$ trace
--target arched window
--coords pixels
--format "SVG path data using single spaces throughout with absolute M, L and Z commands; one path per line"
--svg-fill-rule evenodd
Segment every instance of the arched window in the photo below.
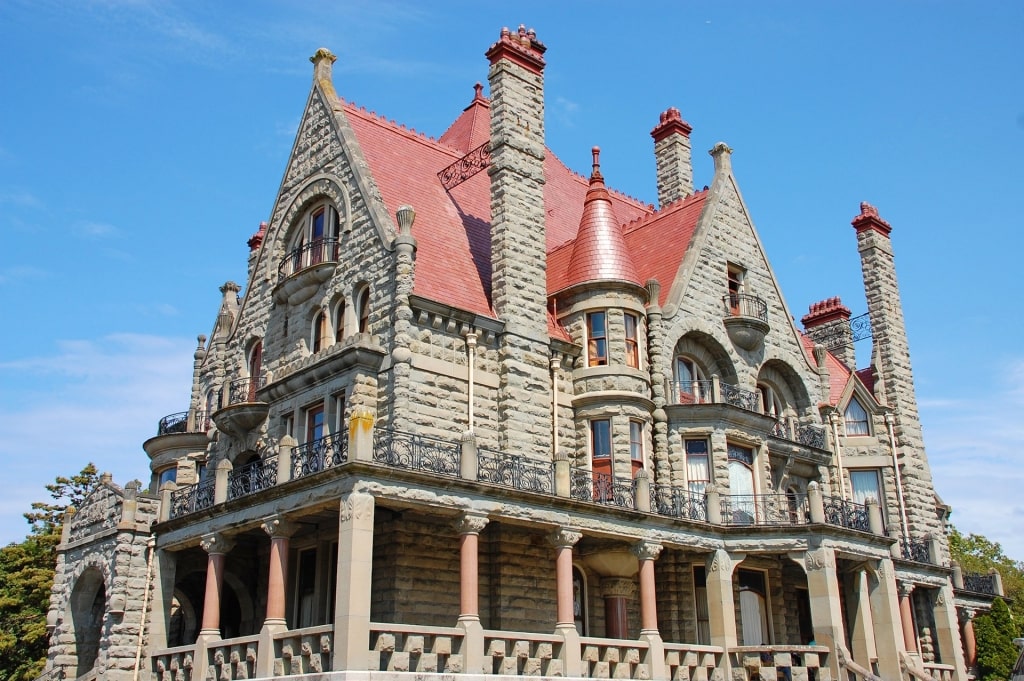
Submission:
M 344 298 L 339 300 L 334 309 L 333 319 L 334 323 L 334 336 L 335 342 L 339 342 L 343 340 L 345 336 L 345 325 L 346 303 Z
M 579 635 L 584 636 L 588 634 L 587 617 L 587 588 L 585 577 L 579 568 L 574 566 L 572 570 L 573 586 L 573 615 L 576 628 Z
M 364 285 L 362 289 L 360 290 L 356 299 L 356 313 L 358 321 L 357 331 L 360 333 L 369 333 L 370 293 L 369 287 Z
M 260 386 L 262 377 L 262 341 L 257 341 L 252 347 L 249 354 L 247 366 L 249 375 L 248 391 L 247 401 L 251 402 L 255 402 L 255 395 Z
M 738 525 L 753 524 L 756 520 L 756 504 L 753 471 L 754 454 L 751 448 L 731 443 L 727 445 L 730 495 L 731 523 Z
M 339 216 L 334 206 L 327 202 L 322 202 L 313 206 L 304 216 L 291 241 L 287 258 L 288 272 L 290 274 L 322 262 L 336 261 L 338 257 Z
M 328 332 L 327 316 L 323 311 L 319 311 L 313 320 L 311 343 L 312 353 L 317 353 L 328 346 L 330 342 L 330 336 Z
M 706 403 L 711 401 L 711 386 L 706 380 L 704 372 L 693 359 L 685 356 L 679 356 L 676 360 L 675 370 L 677 390 L 680 404 Z
M 846 408 L 844 416 L 846 435 L 851 436 L 870 435 L 869 421 L 867 412 L 856 397 L 852 397 Z
M 784 405 L 777 391 L 771 385 L 764 383 L 758 383 L 757 388 L 760 397 L 762 413 L 777 419 L 784 415 Z

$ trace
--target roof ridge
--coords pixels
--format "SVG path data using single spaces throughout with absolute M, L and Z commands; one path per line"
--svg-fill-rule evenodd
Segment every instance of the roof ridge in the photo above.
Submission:
M 703 189 L 695 192 L 683 198 L 671 202 L 649 214 L 637 217 L 623 224 L 623 231 L 625 235 L 643 227 L 648 221 L 656 219 L 673 212 L 681 210 L 690 203 L 707 194 L 708 190 L 706 187 Z
M 606 186 L 606 190 L 610 193 L 621 199 L 631 203 L 636 207 L 649 211 L 652 213 L 655 211 L 654 205 L 619 190 Z M 590 180 L 588 176 L 585 176 L 569 167 L 552 149 L 545 144 L 545 149 L 550 152 L 552 157 L 576 179 L 582 184 L 589 187 Z
M 348 101 L 339 96 L 340 101 L 346 111 L 359 115 L 365 119 L 383 125 L 408 138 L 431 146 L 446 153 L 450 152 L 457 158 L 461 156 L 460 151 L 423 132 L 416 130 L 378 113 L 354 102 Z

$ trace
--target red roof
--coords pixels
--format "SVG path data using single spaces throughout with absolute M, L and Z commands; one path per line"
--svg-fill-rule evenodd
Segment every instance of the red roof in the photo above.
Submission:
M 386 209 L 392 216 L 400 205 L 409 204 L 417 211 L 412 232 L 417 241 L 414 294 L 479 314 L 494 316 L 490 301 L 490 178 L 484 170 L 446 192 L 437 174 L 489 138 L 489 104 L 478 88 L 475 97 L 439 140 L 429 138 L 346 102 L 343 108 L 380 191 Z M 605 189 L 610 214 L 616 217 L 636 275 L 628 275 L 640 284 L 652 277 L 662 282 L 662 303 L 677 272 L 704 205 L 706 190 L 654 212 L 653 207 L 612 189 Z M 573 244 L 583 220 L 589 181 L 569 168 L 548 148 L 544 162 L 545 182 L 544 188 L 549 292 L 565 289 Z
M 830 384 L 829 389 L 828 404 L 835 407 L 838 403 L 850 379 L 851 371 L 830 352 L 826 352 L 826 364 L 829 374 Z M 809 356 L 813 357 L 814 341 L 801 332 L 800 337 Z

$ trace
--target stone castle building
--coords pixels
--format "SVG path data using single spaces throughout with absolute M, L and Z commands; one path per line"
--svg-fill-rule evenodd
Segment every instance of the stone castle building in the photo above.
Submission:
M 211 336 L 199 336 L 187 411 L 160 420 L 158 434 L 144 443 L 153 475 L 148 490 L 104 481 L 66 524 L 48 622 L 53 632 L 47 673 L 54 678 L 224 680 L 322 673 L 337 677 L 543 675 L 581 678 L 799 680 L 859 678 L 967 680 L 973 649 L 970 616 L 1001 590 L 996 577 L 963 575 L 948 560 L 944 508 L 933 487 L 921 431 L 888 223 L 866 202 L 852 222 L 862 264 L 868 314 L 858 319 L 836 297 L 816 304 L 796 327 L 740 191 L 727 144 L 714 145 L 712 185 L 694 188 L 689 125 L 675 108 L 662 113 L 653 130 L 658 208 L 608 188 L 597 147 L 589 177 L 574 174 L 544 145 L 544 46 L 532 30 L 505 30 L 487 51 L 489 99 L 478 84 L 472 100 L 439 139 L 425 137 L 346 102 L 334 90 L 331 52 L 316 51 L 312 88 L 271 216 L 249 240 L 247 285 L 226 282 Z M 857 371 L 852 348 L 869 320 L 873 351 L 869 367 Z

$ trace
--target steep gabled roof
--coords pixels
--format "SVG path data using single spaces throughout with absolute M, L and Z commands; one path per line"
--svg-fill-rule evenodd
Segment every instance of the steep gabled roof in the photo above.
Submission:
M 483 85 L 479 82 L 474 85 L 474 98 L 462 113 L 439 139 L 441 143 L 446 144 L 460 151 L 464 154 L 489 141 L 490 131 L 490 101 L 482 95 Z

